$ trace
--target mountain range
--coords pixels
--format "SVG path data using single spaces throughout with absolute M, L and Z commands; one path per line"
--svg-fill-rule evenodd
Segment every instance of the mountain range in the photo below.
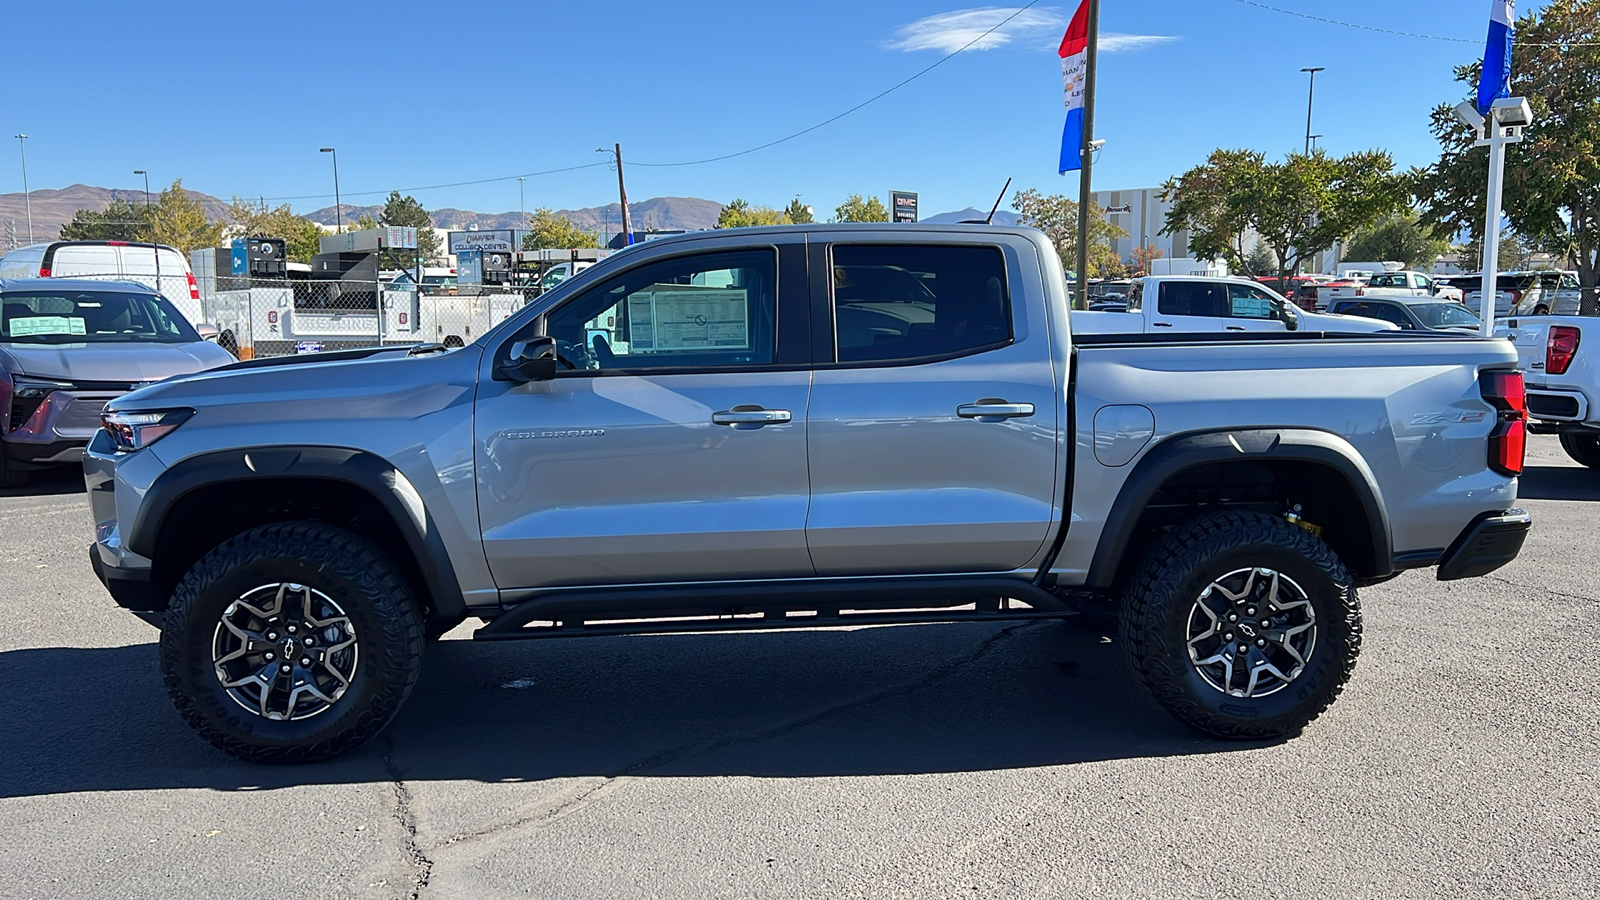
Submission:
M 0 251 L 28 243 L 27 209 L 31 205 L 33 242 L 53 240 L 79 209 L 103 210 L 115 199 L 141 203 L 146 198 L 142 189 L 114 189 L 76 184 L 65 188 L 32 190 L 26 202 L 22 193 L 0 194 Z M 700 230 L 714 227 L 724 204 L 700 198 L 662 197 L 629 203 L 634 230 Z M 444 207 L 430 213 L 435 227 L 452 230 L 525 229 L 526 218 L 518 212 L 486 213 Z M 603 206 L 556 210 L 584 230 L 611 233 L 620 231 L 620 205 L 614 202 Z M 190 189 L 185 193 L 200 203 L 211 220 L 225 219 L 230 203 L 219 198 Z M 987 210 L 968 209 L 924 217 L 923 222 L 942 223 L 984 219 Z M 343 221 L 348 225 L 364 214 L 377 218 L 382 206 L 342 206 Z M 327 206 L 304 215 L 308 220 L 325 225 L 335 225 L 335 208 Z M 995 224 L 1015 225 L 1016 213 L 1000 210 L 994 216 Z

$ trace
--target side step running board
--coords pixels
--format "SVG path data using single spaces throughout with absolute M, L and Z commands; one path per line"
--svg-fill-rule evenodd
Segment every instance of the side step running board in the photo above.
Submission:
M 553 592 L 520 603 L 474 633 L 476 640 L 510 640 L 530 638 L 803 628 L 851 625 L 1020 620 L 1069 617 L 1077 614 L 1056 595 L 1028 582 L 1009 578 L 962 577 L 882 580 L 830 580 L 595 589 Z M 1032 608 L 1012 608 L 1009 600 L 1019 600 Z M 974 603 L 975 609 L 949 608 Z

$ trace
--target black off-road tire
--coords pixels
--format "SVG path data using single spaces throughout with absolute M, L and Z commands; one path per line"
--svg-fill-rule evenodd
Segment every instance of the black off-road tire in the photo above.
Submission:
M 1273 739 L 1296 735 L 1332 703 L 1352 673 L 1361 644 L 1361 617 L 1354 578 L 1333 550 L 1307 530 L 1272 516 L 1247 512 L 1221 512 L 1197 517 L 1172 529 L 1147 554 L 1123 602 L 1119 632 L 1132 668 L 1156 699 L 1175 718 L 1207 734 L 1226 739 L 1250 740 Z M 1217 578 L 1247 567 L 1269 568 L 1290 577 L 1304 590 L 1316 618 L 1315 644 L 1300 673 L 1275 693 L 1251 697 L 1233 696 L 1205 680 L 1189 654 L 1190 616 L 1199 597 Z
M 1561 445 L 1566 453 L 1575 461 L 1591 469 L 1600 469 L 1600 435 L 1576 434 L 1568 433 L 1559 435 Z
M 171 697 L 180 714 L 207 740 L 231 755 L 254 762 L 299 763 L 331 758 L 367 742 L 387 725 L 407 698 L 419 673 L 424 641 L 424 623 L 420 608 L 399 570 L 377 546 L 347 531 L 321 523 L 293 522 L 261 526 L 231 539 L 200 558 L 176 588 L 165 617 L 160 644 L 161 668 Z M 309 718 L 272 720 L 242 706 L 224 689 L 213 664 L 213 641 L 225 610 L 245 593 L 263 585 L 283 582 L 306 585 L 336 600 L 354 627 L 359 654 L 347 689 L 328 707 Z

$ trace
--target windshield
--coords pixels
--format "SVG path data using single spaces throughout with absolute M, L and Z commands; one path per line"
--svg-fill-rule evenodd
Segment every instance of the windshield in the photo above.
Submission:
M 15 343 L 64 344 L 127 342 L 183 343 L 200 341 L 200 337 L 169 301 L 159 295 L 122 291 L 56 290 L 45 291 L 8 292 L 0 296 L 0 342 Z
M 1462 305 L 1452 302 L 1412 304 L 1409 308 L 1425 326 L 1435 328 L 1461 326 L 1479 327 L 1481 322 L 1480 318 Z

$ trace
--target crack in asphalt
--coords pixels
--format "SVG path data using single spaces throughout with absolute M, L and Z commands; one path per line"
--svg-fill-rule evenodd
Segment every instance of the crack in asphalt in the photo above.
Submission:
M 835 703 L 810 714 L 757 731 L 731 735 L 713 741 L 698 741 L 665 750 L 634 762 L 611 774 L 603 776 L 601 783 L 552 808 L 507 822 L 451 836 L 437 847 L 454 846 L 531 825 L 543 825 L 575 812 L 621 784 L 626 778 L 695 754 L 706 754 L 740 744 L 772 740 L 805 728 L 833 715 L 886 699 L 911 693 L 925 688 L 982 659 L 999 643 L 1019 631 L 1042 624 L 1038 622 L 1025 622 L 1003 628 L 984 640 L 972 651 L 905 682 Z
M 1592 603 L 1600 603 L 1600 598 L 1591 597 L 1584 595 L 1562 592 L 1538 585 L 1534 585 L 1517 582 L 1501 576 L 1491 575 L 1485 575 L 1485 579 L 1517 588 L 1540 591 L 1555 597 L 1582 601 Z
M 390 752 L 383 757 L 385 766 L 391 776 L 395 797 L 393 817 L 400 827 L 402 835 L 401 853 L 412 871 L 411 877 L 412 887 L 407 900 L 417 900 L 428 887 L 434 862 L 422 849 L 417 840 L 418 832 L 415 815 L 412 808 L 412 797 L 399 769 L 393 760 L 394 738 L 390 736 Z

